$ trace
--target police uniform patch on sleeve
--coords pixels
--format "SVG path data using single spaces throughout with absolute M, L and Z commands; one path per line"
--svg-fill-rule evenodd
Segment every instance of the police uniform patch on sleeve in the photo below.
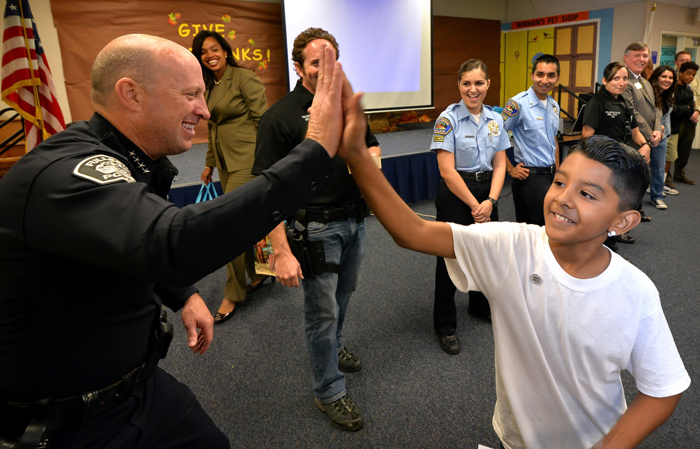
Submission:
M 433 138 L 433 141 L 436 142 L 444 142 L 446 136 L 440 135 L 435 134 Z
M 436 122 L 434 129 L 434 134 L 437 135 L 445 136 L 450 133 L 452 129 L 452 125 L 448 119 L 444 117 L 440 117 Z M 444 142 L 444 137 L 443 140 Z
M 515 100 L 511 99 L 509 99 L 502 111 L 501 115 L 504 121 L 511 117 L 515 116 L 519 113 L 519 109 L 518 104 Z
M 105 155 L 94 155 L 86 158 L 79 162 L 72 174 L 96 183 L 102 185 L 123 181 L 130 183 L 135 183 L 136 181 L 132 176 L 127 166 L 116 158 Z

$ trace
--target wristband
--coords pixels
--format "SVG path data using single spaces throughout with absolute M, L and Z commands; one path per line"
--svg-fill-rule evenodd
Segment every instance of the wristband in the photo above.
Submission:
M 497 205 L 497 200 L 489 196 L 487 199 L 491 202 L 494 206 Z

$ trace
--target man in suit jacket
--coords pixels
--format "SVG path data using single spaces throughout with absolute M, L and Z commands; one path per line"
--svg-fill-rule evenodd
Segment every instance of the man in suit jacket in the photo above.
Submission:
M 649 50 L 647 44 L 640 42 L 636 42 L 629 45 L 625 50 L 623 59 L 629 73 L 629 83 L 622 95 L 635 109 L 635 116 L 640 131 L 651 148 L 650 161 L 652 175 L 651 182 L 652 199 L 663 197 L 663 177 L 665 162 L 665 144 L 660 145 L 663 136 L 661 120 L 663 114 L 656 108 L 653 89 L 647 80 L 640 75 L 649 62 Z M 639 205 L 643 221 L 649 221 Z M 638 145 L 632 141 L 633 148 L 639 149 Z

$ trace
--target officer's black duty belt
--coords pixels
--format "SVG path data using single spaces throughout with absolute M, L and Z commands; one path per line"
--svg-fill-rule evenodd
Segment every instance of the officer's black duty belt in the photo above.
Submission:
M 459 171 L 459 173 L 463 180 L 468 181 L 473 181 L 480 182 L 487 181 L 491 180 L 492 176 L 492 171 L 473 172 L 469 172 Z
M 367 214 L 368 210 L 365 202 L 362 199 L 360 202 L 350 205 L 342 207 L 316 208 L 309 208 L 301 210 L 304 215 L 304 223 L 312 222 L 325 223 L 329 223 L 335 221 L 343 221 L 354 217 L 359 222 L 361 222 Z
M 18 441 L 7 441 L 5 435 L 0 435 L 0 449 L 45 448 L 49 446 L 50 434 L 55 430 L 68 427 L 80 427 L 85 425 L 94 417 L 101 414 L 128 397 L 137 383 L 143 383 L 151 376 L 157 367 L 158 361 L 166 356 L 173 336 L 173 325 L 167 322 L 167 313 L 161 309 L 154 334 L 155 337 L 146 357 L 146 361 L 109 386 L 98 390 L 90 391 L 78 396 L 58 399 L 45 399 L 33 402 L 19 403 L 14 402 L 0 403 L 0 424 L 7 424 L 2 421 L 8 413 L 24 423 L 29 423 Z
M 531 167 L 525 166 L 524 168 L 528 169 L 530 175 L 550 175 L 554 174 L 556 170 L 556 166 L 542 167 Z
M 0 445 L 0 447 L 22 448 L 29 447 L 46 447 L 45 434 L 57 429 L 70 426 L 83 426 L 94 417 L 106 411 L 122 400 L 128 397 L 135 383 L 140 380 L 146 380 L 141 377 L 146 369 L 145 362 L 125 375 L 118 381 L 102 389 L 88 392 L 78 396 L 59 399 L 47 399 L 35 402 L 25 403 L 6 403 L 14 413 L 25 413 L 29 416 L 34 416 L 20 441 L 13 443 L 0 440 L 5 446 Z

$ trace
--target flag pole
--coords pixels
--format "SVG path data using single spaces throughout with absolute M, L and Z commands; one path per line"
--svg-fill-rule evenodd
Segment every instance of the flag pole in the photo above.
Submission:
M 650 16 L 645 29 L 643 38 L 643 42 L 646 43 L 649 48 L 651 48 L 650 34 L 652 29 L 653 21 L 657 3 L 654 3 L 651 9 Z
M 27 35 L 27 29 L 24 25 L 25 18 L 23 8 L 23 1 L 21 0 L 18 2 L 20 10 L 20 16 L 22 25 L 25 48 L 29 65 L 29 69 L 33 93 L 34 94 L 35 114 L 37 121 L 36 126 L 41 129 L 43 139 L 47 138 L 46 131 L 44 125 L 42 108 L 37 86 L 37 82 L 34 71 L 34 63 L 35 61 L 38 69 L 38 60 L 33 60 L 31 57 L 31 50 L 29 44 L 29 39 Z M 32 21 L 32 28 L 34 28 L 34 24 Z M 35 54 L 39 57 L 35 49 Z M 25 147 L 27 143 L 25 140 Z

